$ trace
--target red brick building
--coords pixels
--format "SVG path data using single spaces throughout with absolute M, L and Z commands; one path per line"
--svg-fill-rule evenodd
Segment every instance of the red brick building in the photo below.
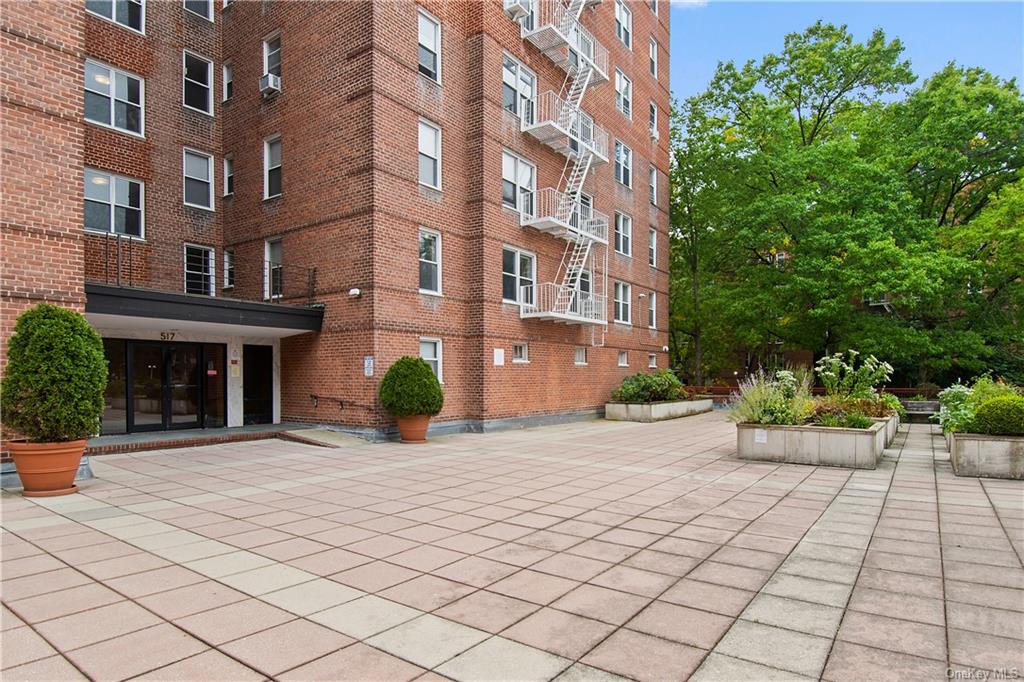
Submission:
M 578 417 L 598 411 L 622 376 L 666 364 L 668 293 L 668 2 L 612 0 L 508 0 L 481 2 L 303 2 L 89 0 L 63 3 L 5 3 L 3 10 L 3 338 L 18 311 L 38 301 L 56 301 L 81 309 L 105 339 L 111 370 L 104 433 L 286 421 L 322 423 L 375 434 L 392 424 L 375 399 L 379 379 L 400 355 L 423 355 L 437 371 L 447 396 L 435 429 L 474 429 Z

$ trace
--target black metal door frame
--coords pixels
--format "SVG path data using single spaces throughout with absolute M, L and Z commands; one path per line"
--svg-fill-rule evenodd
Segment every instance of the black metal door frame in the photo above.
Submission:
M 204 428 L 206 421 L 206 361 L 205 344 L 201 342 L 171 342 L 128 339 L 127 343 L 126 364 L 126 433 L 132 433 L 179 430 L 184 429 Z M 161 424 L 151 425 L 136 427 L 135 422 L 134 387 L 135 381 L 135 351 L 137 346 L 154 346 L 160 348 L 161 354 L 160 378 Z M 171 356 L 174 348 L 194 348 L 197 354 L 194 382 L 198 386 L 197 415 L 196 421 L 182 424 L 172 424 L 172 417 Z M 227 420 L 226 370 L 222 379 L 225 383 L 224 393 L 225 399 L 225 424 Z

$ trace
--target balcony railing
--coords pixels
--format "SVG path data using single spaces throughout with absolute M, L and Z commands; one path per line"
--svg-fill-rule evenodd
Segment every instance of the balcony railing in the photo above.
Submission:
M 523 286 L 520 300 L 532 302 L 522 304 L 520 310 L 520 318 L 532 318 L 552 320 L 572 324 L 607 324 L 606 315 L 606 297 L 564 285 L 550 282 Z
M 522 118 L 522 130 L 532 135 L 540 141 L 571 158 L 576 159 L 585 152 L 593 154 L 595 161 L 608 162 L 608 133 L 578 109 L 566 106 L 564 100 L 552 91 L 547 91 L 534 97 L 530 102 L 531 116 Z
M 536 0 L 533 4 L 533 12 L 521 22 L 521 36 L 531 42 L 557 64 L 571 74 L 575 74 L 580 65 L 580 58 L 584 59 L 595 68 L 590 82 L 595 83 L 608 81 L 608 52 L 580 23 L 569 11 L 562 0 Z
M 521 206 L 530 207 L 530 211 L 523 211 L 520 215 L 521 225 L 531 227 L 567 239 L 575 239 L 577 235 L 583 235 L 606 245 L 608 233 L 608 217 L 590 206 L 576 200 L 571 196 L 552 188 L 547 188 L 537 191 L 523 193 Z

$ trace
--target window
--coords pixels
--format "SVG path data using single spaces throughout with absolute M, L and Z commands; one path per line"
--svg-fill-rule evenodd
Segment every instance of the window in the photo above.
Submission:
M 629 324 L 631 324 L 631 285 L 623 282 L 614 282 L 614 321 Z
M 652 329 L 656 329 L 656 292 L 650 291 L 648 298 L 648 327 Z
M 616 211 L 614 218 L 614 248 L 616 252 L 629 256 L 631 256 L 632 251 L 631 247 L 632 241 L 632 218 L 629 216 Z
M 268 300 L 280 299 L 283 295 L 283 242 L 279 239 L 265 241 L 264 289 L 264 298 Z
M 230 100 L 233 94 L 233 77 L 232 66 L 226 63 L 222 65 L 222 101 L 226 101 Z
M 281 38 L 279 34 L 276 34 L 263 40 L 263 46 L 264 74 L 272 74 L 280 77 L 281 73 Z
M 184 179 L 184 203 L 190 206 L 213 210 L 213 156 L 185 148 L 184 153 L 183 173 Z
M 654 369 L 657 368 L 657 355 L 654 353 L 648 353 L 648 368 Z
M 626 116 L 631 118 L 632 82 L 623 72 L 617 69 L 615 76 L 615 100 L 616 108 Z
M 655 39 L 651 38 L 649 44 L 649 67 L 651 75 L 656 79 L 658 78 L 658 44 Z
M 214 277 L 214 248 L 186 244 L 184 248 L 185 265 L 184 269 L 185 279 L 185 292 L 191 294 L 215 296 Z
M 576 346 L 574 352 L 574 364 L 579 365 L 586 365 L 588 360 L 588 354 L 586 346 Z
M 512 359 L 513 363 L 529 363 L 529 353 L 528 344 L 524 343 L 517 343 L 512 345 Z
M 632 178 L 632 149 L 616 139 L 615 144 L 614 177 L 616 181 L 628 187 L 632 187 L 631 176 Z
M 649 102 L 649 119 L 648 123 L 651 136 L 656 139 L 659 137 L 658 130 L 658 112 L 657 105 L 653 102 Z
M 533 254 L 513 248 L 505 247 L 502 254 L 502 297 L 505 302 L 528 304 L 534 304 L 535 264 L 535 258 Z
M 439 233 L 422 227 L 419 231 L 419 288 L 420 292 L 438 294 L 442 293 L 441 284 L 441 237 Z
M 507 151 L 503 151 L 502 166 L 502 201 L 503 205 L 530 216 L 534 215 L 534 197 L 536 170 L 533 164 Z
M 84 105 L 85 117 L 87 121 L 138 135 L 143 135 L 144 81 L 140 78 L 125 72 L 87 60 L 85 64 L 85 82 Z
M 505 53 L 503 60 L 503 105 L 504 109 L 520 117 L 526 123 L 531 125 L 534 121 L 534 106 L 533 102 L 536 86 L 536 76 L 517 60 Z
M 225 157 L 223 160 L 223 165 L 224 185 L 223 192 L 224 196 L 228 196 L 233 195 L 234 186 L 233 169 L 233 157 Z
M 618 367 L 628 367 L 628 355 L 626 351 L 618 351 Z
M 234 268 L 234 251 L 226 248 L 223 253 L 223 266 L 224 276 L 223 289 L 234 288 L 235 273 Z
M 653 165 L 649 165 L 649 204 L 657 206 L 657 168 Z
M 649 228 L 648 257 L 649 265 L 656 268 L 657 262 L 657 232 L 655 228 Z
M 616 35 L 623 43 L 628 48 L 632 49 L 632 12 L 626 5 L 625 0 L 616 0 L 615 7 L 615 29 Z
M 213 21 L 212 14 L 212 0 L 183 0 L 184 8 L 188 11 L 198 15 L 208 20 Z
M 86 11 L 138 32 L 143 32 L 144 20 L 144 9 L 143 0 L 85 0 Z
M 278 136 L 264 141 L 264 199 L 280 196 L 283 190 L 282 161 L 282 144 L 280 136 Z
M 184 67 L 183 76 L 184 80 L 183 93 L 184 106 L 212 115 L 212 100 L 211 96 L 212 76 L 212 62 L 204 58 L 189 52 L 183 52 Z
M 649 0 L 649 4 L 652 12 L 656 17 L 658 14 L 658 0 Z
M 440 156 L 441 150 L 441 130 L 437 127 L 421 119 L 419 123 L 419 183 L 437 189 L 441 188 Z
M 419 73 L 435 81 L 440 82 L 441 66 L 440 54 L 441 44 L 441 26 L 439 21 L 420 8 L 418 15 L 419 67 Z
M 432 369 L 439 382 L 443 382 L 442 365 L 442 343 L 440 339 L 432 338 L 419 338 L 419 352 L 420 356 Z
M 124 234 L 139 237 L 144 237 L 143 211 L 144 191 L 143 182 L 87 168 L 84 174 L 84 225 L 87 230 L 105 233 Z

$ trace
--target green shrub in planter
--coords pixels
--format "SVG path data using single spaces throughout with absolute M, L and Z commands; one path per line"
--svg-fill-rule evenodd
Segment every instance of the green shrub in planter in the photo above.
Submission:
M 612 402 L 641 403 L 685 399 L 682 384 L 671 370 L 659 370 L 651 373 L 640 373 L 626 377 L 618 388 L 614 389 L 612 396 Z
M 974 423 L 978 432 L 993 435 L 1024 435 L 1024 396 L 1013 396 L 1007 395 L 993 398 L 981 404 L 975 414 Z
M 104 391 L 107 380 L 107 366 L 101 338 L 80 313 L 50 304 L 41 304 L 22 313 L 18 318 L 8 346 L 6 373 L 0 389 L 3 425 L 36 443 L 51 443 L 80 440 L 98 433 L 104 405 Z
M 439 383 L 430 366 L 420 358 L 405 356 L 395 362 L 387 371 L 381 382 L 379 393 L 382 406 L 395 417 L 404 417 L 418 415 L 435 415 L 440 412 L 443 406 L 443 392 Z
M 883 392 L 878 395 L 878 402 L 882 404 L 890 413 L 899 415 L 901 419 L 906 419 L 906 410 L 899 398 L 893 394 Z

